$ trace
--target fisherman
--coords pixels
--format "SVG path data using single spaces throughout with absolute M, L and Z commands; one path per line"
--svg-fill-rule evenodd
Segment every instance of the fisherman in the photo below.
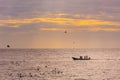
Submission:
M 88 60 L 92 59 L 90 58 L 89 56 Z
M 84 57 L 80 56 L 80 60 L 83 60 L 83 58 Z

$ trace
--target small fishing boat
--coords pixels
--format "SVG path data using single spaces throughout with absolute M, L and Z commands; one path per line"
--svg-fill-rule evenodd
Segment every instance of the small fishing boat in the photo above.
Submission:
M 78 58 L 72 57 L 73 60 L 90 60 L 91 58 L 87 56 L 83 56 L 85 57 L 81 56 Z

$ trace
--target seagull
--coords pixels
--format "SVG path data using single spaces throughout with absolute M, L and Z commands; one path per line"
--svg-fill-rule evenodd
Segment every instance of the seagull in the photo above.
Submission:
M 7 45 L 8 49 L 10 46 L 11 45 Z
M 66 29 L 64 32 L 65 33 L 67 33 Z

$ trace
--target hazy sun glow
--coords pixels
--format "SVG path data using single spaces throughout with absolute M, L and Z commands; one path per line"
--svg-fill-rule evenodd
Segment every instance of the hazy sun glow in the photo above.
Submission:
M 49 0 L 25 0 L 21 1 L 17 0 L 0 0 L 0 47 L 4 47 L 6 44 L 10 44 L 15 48 L 74 48 L 72 47 L 81 48 L 113 48 L 119 47 L 120 49 L 120 42 L 119 44 L 120 38 L 119 36 L 120 32 L 120 7 L 119 2 L 120 4 L 120 0 L 68 0 L 57 0 L 53 1 Z M 67 31 L 67 33 L 64 32 Z

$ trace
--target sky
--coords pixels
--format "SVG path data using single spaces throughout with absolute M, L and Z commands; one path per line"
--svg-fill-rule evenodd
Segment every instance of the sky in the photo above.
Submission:
M 12 48 L 120 48 L 120 14 L 120 4 L 119 6 L 120 0 L 0 0 L 0 48 L 5 48 L 7 44 L 11 45 Z M 63 32 L 67 31 L 67 33 Z

